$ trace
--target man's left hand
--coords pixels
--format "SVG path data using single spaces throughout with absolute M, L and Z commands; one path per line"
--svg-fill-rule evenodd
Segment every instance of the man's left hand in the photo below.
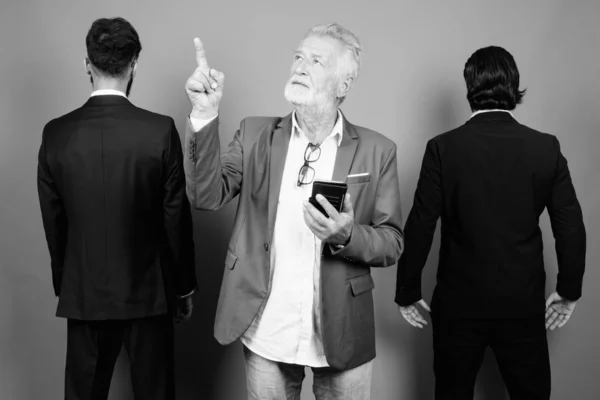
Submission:
M 354 221 L 354 213 L 349 193 L 347 193 L 344 198 L 343 208 L 341 213 L 336 210 L 321 194 L 317 195 L 316 199 L 328 214 L 329 218 L 324 215 L 306 200 L 304 203 L 303 213 L 305 222 L 309 228 L 322 242 L 334 245 L 346 245 L 349 241 L 352 232 Z
M 177 308 L 175 318 L 175 322 L 178 323 L 188 321 L 191 317 L 193 310 L 193 297 L 191 294 L 184 297 L 180 297 L 177 301 Z
M 422 315 L 419 310 L 416 306 L 419 305 L 431 314 L 430 306 L 422 299 L 417 302 L 409 306 L 399 306 L 399 310 L 403 318 L 410 324 L 415 327 L 422 329 L 426 325 L 428 325 L 428 323 Z
M 545 316 L 546 324 L 545 322 L 546 329 L 552 330 L 563 327 L 570 319 L 576 306 L 576 301 L 570 301 L 560 295 L 556 292 L 553 292 L 548 298 L 546 302 L 546 311 Z

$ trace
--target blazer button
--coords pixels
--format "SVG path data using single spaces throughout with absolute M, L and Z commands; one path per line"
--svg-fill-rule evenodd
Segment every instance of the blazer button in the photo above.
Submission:
M 263 246 L 266 252 L 267 251 L 269 250 L 269 244 L 265 242 Z

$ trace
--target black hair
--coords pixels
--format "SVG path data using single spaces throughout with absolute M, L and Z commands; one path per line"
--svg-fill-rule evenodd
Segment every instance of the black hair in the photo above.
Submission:
M 91 63 L 98 69 L 105 74 L 114 77 L 122 77 L 128 67 L 133 61 L 137 59 L 142 48 L 137 32 L 129 22 L 122 18 L 119 17 L 115 18 L 102 18 L 94 21 L 86 37 L 86 43 L 88 58 Z
M 490 46 L 478 50 L 469 57 L 464 68 L 464 77 L 467 87 L 467 98 L 473 111 L 493 109 L 513 110 L 521 102 L 526 90 L 519 91 L 519 72 L 515 61 L 512 55 L 502 47 Z

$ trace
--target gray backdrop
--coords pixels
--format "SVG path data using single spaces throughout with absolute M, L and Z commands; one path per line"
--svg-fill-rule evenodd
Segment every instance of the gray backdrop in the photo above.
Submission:
M 193 36 L 203 39 L 210 65 L 225 72 L 226 84 L 221 110 L 222 143 L 228 143 L 242 118 L 251 115 L 286 115 L 291 109 L 282 96 L 294 50 L 308 26 L 334 20 L 357 32 L 365 48 L 363 72 L 343 108 L 351 122 L 382 132 L 397 143 L 404 217 L 410 208 L 426 140 L 463 122 L 470 116 L 461 73 L 466 60 L 475 49 L 492 44 L 503 46 L 515 55 L 527 94 L 516 114 L 518 121 L 557 135 L 570 167 L 587 226 L 589 248 L 583 296 L 571 321 L 562 329 L 549 334 L 553 379 L 553 399 L 600 399 L 600 361 L 598 309 L 600 304 L 597 236 L 600 229 L 600 187 L 597 173 L 600 168 L 600 45 L 600 1 L 560 1 L 419 1 L 396 0 L 284 2 L 280 0 L 146 1 L 3 0 L 0 8 L 0 124 L 0 253 L 2 269 L 0 280 L 0 398 L 13 400 L 62 399 L 67 322 L 54 317 L 56 302 L 52 292 L 49 259 L 42 227 L 36 190 L 36 158 L 44 123 L 85 103 L 91 89 L 84 71 L 85 36 L 94 18 L 120 15 L 130 20 L 141 36 L 143 47 L 131 99 L 138 106 L 173 116 L 181 133 L 190 106 L 183 91 L 185 81 L 195 66 Z M 212 324 L 235 203 L 216 213 L 194 213 L 199 284 L 193 321 L 176 329 L 178 399 L 244 399 L 245 378 L 240 343 L 223 348 L 212 339 Z M 431 399 L 433 391 L 431 328 L 419 332 L 402 321 L 393 302 L 396 267 L 374 271 L 377 342 L 378 355 L 374 364 L 373 399 Z M 507 399 L 492 353 L 488 354 L 477 384 L 477 399 Z M 132 399 L 127 361 L 123 356 L 117 366 L 110 399 Z M 546 214 L 542 218 L 549 291 L 555 286 L 556 259 Z M 425 272 L 424 294 L 429 301 L 434 283 L 439 238 L 437 234 Z M 309 373 L 301 399 L 312 398 Z

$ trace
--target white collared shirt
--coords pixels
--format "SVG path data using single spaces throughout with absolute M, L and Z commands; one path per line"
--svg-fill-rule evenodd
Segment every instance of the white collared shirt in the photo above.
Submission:
M 479 110 L 475 112 L 471 115 L 470 119 L 477 115 L 482 113 L 495 112 L 505 112 L 510 114 L 514 119 L 514 117 L 511 111 L 502 109 L 490 109 L 486 110 Z
M 311 196 L 312 184 L 297 186 L 298 174 L 304 162 L 304 156 L 309 140 L 298 125 L 294 112 L 292 131 L 283 173 L 272 242 L 270 280 L 271 278 L 271 290 L 266 303 L 242 338 L 242 342 L 253 352 L 267 359 L 280 362 L 316 367 L 328 366 L 324 353 L 322 341 L 320 290 L 320 264 L 322 243 L 310 230 L 304 221 L 303 212 L 303 202 Z M 333 173 L 338 147 L 342 140 L 343 126 L 343 118 L 338 110 L 338 119 L 331 133 L 320 146 L 321 152 L 319 159 L 309 164 L 315 171 L 314 180 L 320 179 L 331 180 Z
M 125 93 L 117 90 L 109 89 L 100 89 L 102 90 L 97 90 L 92 92 L 90 96 L 90 97 L 106 95 L 116 95 L 124 97 L 127 97 Z
M 304 156 L 309 140 L 299 126 L 294 112 L 292 116 L 293 125 L 281 183 L 270 256 L 270 295 L 252 323 L 241 339 L 244 345 L 259 356 L 273 361 L 315 367 L 323 367 L 328 366 L 325 356 L 322 341 L 320 290 L 320 267 L 322 243 L 310 230 L 304 221 L 303 212 L 303 202 L 311 196 L 312 184 L 297 186 L 298 174 L 304 163 Z M 338 118 L 331 133 L 320 146 L 321 150 L 319 159 L 309 164 L 315 171 L 314 180 L 320 179 L 331 181 L 338 149 L 343 136 L 343 117 L 338 109 Z M 199 120 L 190 118 L 193 128 L 197 131 L 212 120 Z

